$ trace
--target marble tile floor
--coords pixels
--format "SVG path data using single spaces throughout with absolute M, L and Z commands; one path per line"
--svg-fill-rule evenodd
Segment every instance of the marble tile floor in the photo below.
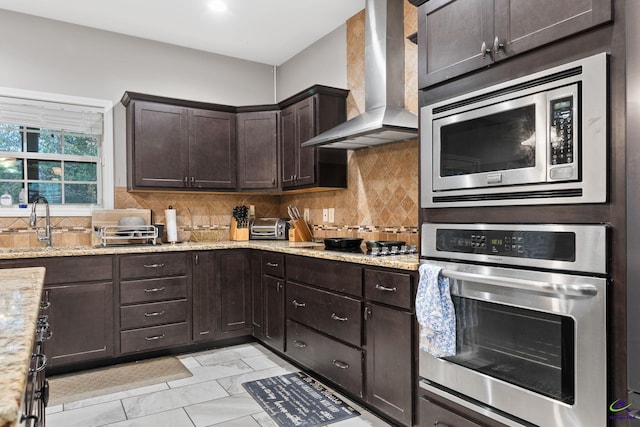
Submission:
M 276 423 L 269 417 L 241 386 L 242 382 L 295 372 L 299 370 L 266 348 L 256 343 L 240 345 L 178 356 L 181 361 L 193 373 L 192 377 L 65 404 L 47 408 L 47 427 L 208 427 L 213 426 L 236 427 L 278 427 Z M 336 393 L 360 412 L 361 416 L 328 425 L 332 427 L 380 427 L 389 425 L 360 406 Z

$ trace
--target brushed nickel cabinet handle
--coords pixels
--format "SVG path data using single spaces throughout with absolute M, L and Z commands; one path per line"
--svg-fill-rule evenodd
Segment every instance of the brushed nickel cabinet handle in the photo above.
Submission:
M 334 313 L 332 313 L 330 317 L 334 320 L 344 322 L 348 320 L 348 318 L 346 317 L 341 317 L 337 315 Z
M 184 187 L 188 187 L 188 178 L 186 175 L 183 179 L 183 185 Z
M 278 267 L 279 265 L 278 263 L 274 263 L 268 262 L 267 261 L 266 266 L 271 267 Z
M 147 317 L 151 317 L 160 316 L 165 314 L 165 311 L 163 310 L 159 312 L 144 313 L 144 316 Z
M 504 50 L 504 44 L 499 42 L 499 39 L 497 35 L 494 40 L 493 47 L 493 51 L 494 57 L 497 56 L 500 50 Z
M 480 52 L 482 56 L 482 58 L 485 58 L 487 54 L 489 54 L 491 53 L 491 49 L 486 47 L 488 46 L 484 40 L 481 45 L 481 49 Z
M 32 359 L 36 359 L 36 367 L 34 368 L 30 368 L 30 372 L 34 373 L 35 372 L 40 372 L 46 368 L 47 363 L 47 359 L 46 355 L 40 353 L 38 354 L 33 353 L 35 354 L 32 354 Z
M 152 341 L 162 339 L 165 337 L 165 334 L 160 334 L 162 335 L 158 335 L 149 337 L 145 337 L 143 338 L 147 341 Z
M 338 360 L 333 359 L 331 363 L 335 366 L 341 369 L 347 369 L 349 368 L 349 364 L 346 363 Z
M 306 303 L 301 303 L 294 299 L 293 301 L 292 299 L 292 304 L 293 304 L 295 308 L 301 308 L 306 306 Z
M 160 287 L 158 288 L 144 289 L 144 291 L 145 293 L 160 292 L 165 290 L 165 287 Z
M 193 175 L 190 179 L 190 185 L 191 187 L 195 187 L 195 178 Z
M 294 346 L 299 348 L 303 348 L 307 347 L 307 345 L 306 343 L 302 341 L 294 340 L 293 343 Z
M 382 285 L 376 284 L 375 287 L 375 289 L 383 292 L 396 292 L 398 288 L 394 287 L 386 287 Z
M 146 264 L 145 263 L 144 268 L 162 268 L 166 265 L 163 263 L 156 263 L 154 264 Z

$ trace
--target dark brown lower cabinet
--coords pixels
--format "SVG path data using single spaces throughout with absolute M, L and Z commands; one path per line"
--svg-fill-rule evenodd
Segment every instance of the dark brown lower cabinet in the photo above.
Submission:
M 363 397 L 363 369 L 364 355 L 362 350 L 342 343 L 292 320 L 287 320 L 287 354 L 317 373 L 329 379 L 351 393 L 359 397 Z
M 251 269 L 250 250 L 246 249 L 216 251 L 216 284 L 218 288 L 219 305 L 217 306 L 220 318 L 220 337 L 227 337 L 251 334 Z
M 285 285 L 283 279 L 265 275 L 262 282 L 263 283 L 264 313 L 263 325 L 264 343 L 271 347 L 280 351 L 285 351 L 285 337 L 284 310 Z
M 98 282 L 96 283 L 86 283 L 46 286 L 44 290 L 44 299 L 52 304 L 46 312 L 49 316 L 49 322 L 53 334 L 47 345 L 48 366 L 55 367 L 98 359 L 113 357 L 113 282 Z
M 365 395 L 368 402 L 385 413 L 406 425 L 411 425 L 412 420 L 413 372 L 411 368 L 412 356 L 412 334 L 413 316 L 411 312 L 396 309 L 373 303 L 367 303 L 365 310 L 366 364 L 366 382 Z
M 200 251 L 191 254 L 192 269 L 193 305 L 193 326 L 192 328 L 193 340 L 197 342 L 215 339 L 218 328 L 217 321 L 218 317 L 216 308 L 217 300 L 214 276 L 215 272 L 215 252 L 211 251 Z

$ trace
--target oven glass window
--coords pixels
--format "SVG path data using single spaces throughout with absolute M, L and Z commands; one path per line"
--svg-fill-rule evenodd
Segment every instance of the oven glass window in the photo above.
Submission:
M 535 134 L 535 104 L 524 107 L 447 125 L 440 127 L 440 145 L 441 149 L 440 170 L 441 177 L 535 167 L 535 151 L 536 147 Z
M 451 362 L 569 404 L 573 404 L 575 399 L 574 378 L 574 323 L 573 318 L 518 308 L 456 296 L 452 296 L 456 314 L 457 330 L 457 355 L 444 358 Z

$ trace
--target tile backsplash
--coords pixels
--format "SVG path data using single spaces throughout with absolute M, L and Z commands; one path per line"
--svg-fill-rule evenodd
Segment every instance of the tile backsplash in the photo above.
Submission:
M 254 205 L 258 217 L 287 217 L 286 205 L 296 205 L 301 212 L 308 207 L 315 238 L 343 236 L 348 237 L 361 237 L 366 240 L 399 240 L 418 245 L 418 141 L 413 140 L 348 152 L 348 189 L 332 191 L 289 195 L 204 194 L 157 192 L 129 193 L 122 187 L 115 188 L 115 207 L 152 209 L 154 223 L 164 223 L 164 209 L 172 205 L 177 211 L 179 240 L 204 241 L 227 240 L 232 207 L 236 205 Z M 348 118 L 354 117 L 364 111 L 364 10 L 347 20 L 347 74 L 350 92 L 348 100 Z M 54 246 L 91 245 L 91 217 L 52 217 Z M 25 247 L 42 245 L 36 238 L 34 230 L 28 226 L 28 218 L 0 218 L 0 247 Z M 414 113 L 418 111 L 417 68 L 417 47 L 408 40 L 405 44 L 405 107 Z M 405 1 L 405 35 L 417 31 L 417 15 L 415 7 Z M 323 208 L 335 208 L 335 220 L 332 224 L 322 222 Z

